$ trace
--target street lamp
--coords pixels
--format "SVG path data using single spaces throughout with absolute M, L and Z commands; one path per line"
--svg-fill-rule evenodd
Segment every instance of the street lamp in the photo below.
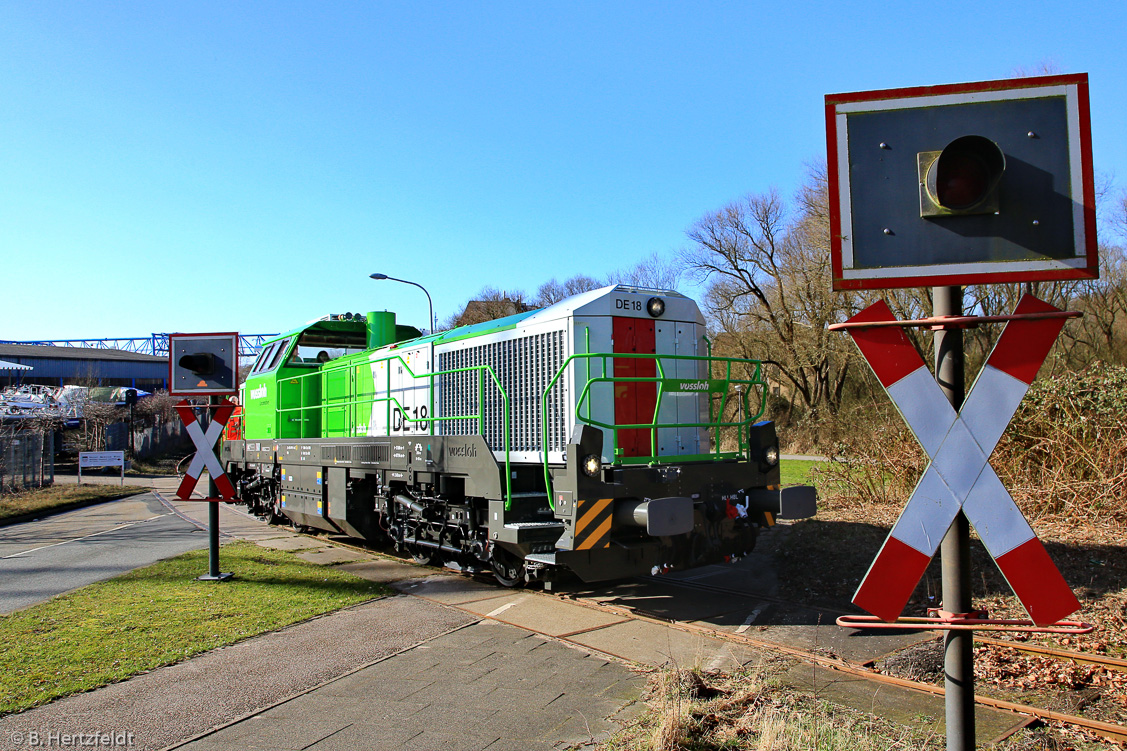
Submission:
M 431 324 L 430 333 L 434 334 L 435 326 L 433 308 L 433 304 L 429 292 L 421 285 L 412 281 L 391 277 L 385 274 L 377 273 L 372 273 L 369 277 L 376 280 L 389 280 L 403 283 L 415 286 L 422 290 L 427 297 L 430 317 L 429 320 Z

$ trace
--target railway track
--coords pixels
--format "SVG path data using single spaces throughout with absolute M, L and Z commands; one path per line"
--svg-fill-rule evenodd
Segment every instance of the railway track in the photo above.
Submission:
M 980 636 L 975 636 L 975 643 L 998 647 L 1010 648 L 1026 653 L 1084 664 L 1089 664 L 1123 672 L 1127 672 L 1127 660 L 1102 655 L 1045 647 L 1039 645 Z
M 630 618 L 663 624 L 671 628 L 770 651 L 799 659 L 809 664 L 827 668 L 885 685 L 891 685 L 940 696 L 945 695 L 945 690 L 939 686 L 883 674 L 864 664 L 854 663 L 844 660 L 742 634 L 706 627 L 695 623 L 673 622 L 628 608 L 575 598 L 573 601 L 585 606 Z M 1127 727 L 1067 714 L 1035 706 L 1017 703 L 976 694 L 976 704 L 1080 728 L 1102 737 L 1122 743 L 1127 741 Z
M 811 665 L 833 670 L 879 684 L 893 686 L 938 696 L 945 695 L 944 687 L 880 673 L 872 666 L 875 661 L 856 663 L 740 633 L 667 618 L 626 605 L 602 602 L 590 597 L 568 593 L 556 593 L 530 589 L 527 594 L 564 601 L 629 620 L 648 622 L 677 630 L 794 658 Z M 975 704 L 1080 729 L 1100 737 L 1120 743 L 1127 743 L 1127 727 L 1035 706 L 975 694 Z M 996 646 L 1016 648 L 1026 652 L 1110 667 L 1127 671 L 1127 661 L 975 635 L 976 642 Z M 684 588 L 715 593 L 746 596 L 746 592 L 710 584 L 669 578 L 658 581 Z M 571 639 L 592 629 L 559 636 L 529 628 L 528 624 L 519 624 L 520 628 L 590 651 L 591 647 Z M 327 543 L 375 555 L 388 555 L 383 551 L 334 539 L 324 535 L 308 534 Z M 773 603 L 813 610 L 826 609 L 781 598 L 756 594 L 757 598 Z M 496 621 L 512 625 L 499 614 L 484 616 Z M 610 657 L 628 662 L 634 661 L 620 655 L 605 653 Z M 463 573 L 467 578 L 475 575 Z

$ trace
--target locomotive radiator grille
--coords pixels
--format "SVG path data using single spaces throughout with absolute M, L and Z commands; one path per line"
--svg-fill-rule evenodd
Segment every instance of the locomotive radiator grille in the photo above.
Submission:
M 382 464 L 390 462 L 391 456 L 390 444 L 376 444 L 372 445 L 360 445 L 355 447 L 353 454 L 353 460 L 360 464 Z
M 351 446 L 347 445 L 339 445 L 335 446 L 321 446 L 321 460 L 326 463 L 339 461 L 344 462 L 350 462 L 352 459 Z
M 510 416 L 510 451 L 541 451 L 542 417 L 541 397 L 549 382 L 565 361 L 564 331 L 554 331 L 439 353 L 439 370 L 485 366 L 490 367 L 509 396 Z M 440 414 L 454 416 L 477 414 L 479 405 L 479 374 L 477 370 L 439 376 Z M 483 425 L 481 431 L 492 450 L 499 451 L 504 449 L 503 415 L 505 403 L 486 372 L 481 378 L 483 387 Z M 548 451 L 563 451 L 567 438 L 563 384 L 557 383 L 548 398 Z M 471 418 L 441 421 L 439 431 L 443 435 L 465 435 L 478 433 L 477 421 Z

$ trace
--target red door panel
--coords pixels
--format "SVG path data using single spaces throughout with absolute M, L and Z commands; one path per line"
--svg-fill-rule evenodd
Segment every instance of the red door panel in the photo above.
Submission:
M 615 424 L 652 423 L 656 402 L 656 383 L 625 382 L 615 384 Z M 613 317 L 613 327 L 614 353 L 655 354 L 655 328 L 653 320 L 619 317 Z M 650 431 L 645 429 L 623 429 L 617 431 L 617 443 L 624 457 L 645 457 L 651 455 Z M 654 377 L 656 373 L 656 363 L 652 358 L 614 358 L 614 377 Z

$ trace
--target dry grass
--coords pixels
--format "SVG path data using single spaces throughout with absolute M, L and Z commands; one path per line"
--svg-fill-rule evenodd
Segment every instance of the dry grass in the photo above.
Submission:
M 895 751 L 913 749 L 924 751 L 943 748 L 943 741 L 881 719 L 816 700 L 777 682 L 773 676 L 780 664 L 768 664 L 735 675 L 671 669 L 653 674 L 647 696 L 648 712 L 609 741 L 599 747 L 605 751 L 710 751 L 723 749 L 757 751 L 806 751 L 813 748 L 828 751 Z
M 88 502 L 121 498 L 136 494 L 148 492 L 148 488 L 136 486 L 108 485 L 54 485 L 16 493 L 0 495 L 0 521 L 10 518 L 35 513 L 42 513 L 58 508 Z
M 1027 518 L 1086 525 L 1127 525 L 1127 380 L 1127 367 L 1095 366 L 1088 369 L 1034 382 L 989 461 Z M 890 504 L 903 505 L 929 462 L 903 421 L 888 404 L 851 417 L 848 421 L 856 426 L 847 439 L 833 446 L 832 455 L 841 458 L 814 469 L 814 477 L 831 507 L 850 508 L 865 511 Z

